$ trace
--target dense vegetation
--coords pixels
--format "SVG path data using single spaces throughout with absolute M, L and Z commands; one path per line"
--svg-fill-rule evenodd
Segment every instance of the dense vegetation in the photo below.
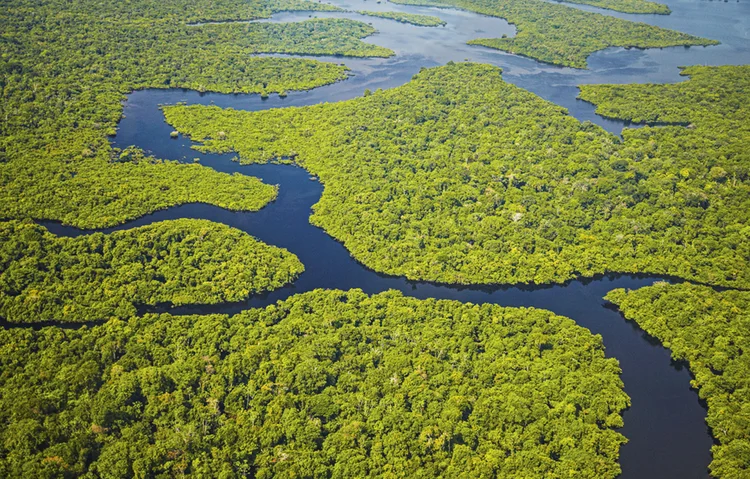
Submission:
M 542 0 L 393 0 L 394 3 L 431 6 L 451 6 L 503 18 L 517 27 L 517 34 L 511 38 L 494 38 L 471 40 L 470 44 L 481 45 L 536 59 L 548 63 L 585 69 L 587 57 L 596 51 L 612 46 L 647 48 L 687 45 L 712 45 L 718 42 L 649 25 L 576 9 Z
M 225 174 L 197 165 L 181 165 L 174 161 L 164 162 L 146 156 L 138 149 L 111 150 L 102 135 L 89 130 L 91 143 L 77 144 L 58 144 L 62 149 L 84 147 L 81 153 L 67 161 L 64 153 L 53 161 L 40 160 L 35 164 L 27 164 L 20 160 L 0 165 L 0 179 L 3 183 L 0 193 L 0 217 L 30 217 L 58 220 L 81 227 L 105 227 L 138 217 L 146 213 L 178 204 L 195 202 L 208 203 L 232 210 L 258 210 L 276 197 L 276 188 L 262 183 L 259 179 L 238 174 Z M 96 144 L 102 154 L 110 156 L 110 161 L 105 161 L 87 147 Z M 23 158 L 30 153 L 19 150 Z
M 136 314 L 136 305 L 214 303 L 243 300 L 253 293 L 277 288 L 292 280 L 305 269 L 296 257 L 285 250 L 266 245 L 238 230 L 208 221 L 183 219 L 157 223 L 147 226 L 105 235 L 100 233 L 72 238 L 56 237 L 34 223 L 13 221 L 0 223 L 0 316 L 11 322 L 29 323 L 50 320 L 78 322 L 111 318 L 129 318 Z
M 730 278 L 747 277 L 750 257 L 750 122 L 750 66 L 727 66 L 723 67 L 689 67 L 681 73 L 691 77 L 689 81 L 668 85 L 586 85 L 581 87 L 581 98 L 596 104 L 598 114 L 637 122 L 677 124 L 688 126 L 664 126 L 656 128 L 626 129 L 623 133 L 625 140 L 622 157 L 628 161 L 633 174 L 642 182 L 652 178 L 653 188 L 647 192 L 659 210 L 641 217 L 637 224 L 640 232 L 660 230 L 664 242 L 686 251 L 684 258 L 692 271 L 701 268 L 709 261 L 716 274 L 702 280 L 714 283 L 748 287 L 748 281 L 724 281 Z
M 658 14 L 667 14 L 672 13 L 667 5 L 646 0 L 555 0 L 568 3 L 583 4 L 625 13 Z
M 13 0 L 2 3 L 0 23 L 0 218 L 35 218 L 56 219 L 83 227 L 100 227 L 119 223 L 157 209 L 192 200 L 245 209 L 257 209 L 259 196 L 269 197 L 270 188 L 263 188 L 256 180 L 219 174 L 207 168 L 144 159 L 135 151 L 122 156 L 111 148 L 106 135 L 114 134 L 125 92 L 148 87 L 179 87 L 226 92 L 275 92 L 316 87 L 346 78 L 346 67 L 302 59 L 252 58 L 254 52 L 281 52 L 352 55 L 390 55 L 390 51 L 359 41 L 374 30 L 362 23 L 345 20 L 318 20 L 296 24 L 221 24 L 189 26 L 191 22 L 256 18 L 284 9 L 332 9 L 323 4 L 293 0 L 253 2 L 237 0 L 187 2 L 183 0 L 113 2 L 44 0 Z
M 446 22 L 435 16 L 423 15 L 406 13 L 391 11 L 358 11 L 357 13 L 364 15 L 384 18 L 396 20 L 402 23 L 407 23 L 419 26 L 427 26 L 431 27 L 436 26 L 442 26 L 446 24 Z
M 320 55 L 333 55 L 355 57 L 388 57 L 394 54 L 393 50 L 360 41 L 361 39 L 375 33 L 375 29 L 367 24 L 353 20 L 329 18 L 330 19 L 312 19 L 297 23 L 247 23 L 209 24 L 191 27 L 187 31 L 200 33 L 191 35 L 188 41 L 200 44 L 214 42 L 221 44 L 228 42 L 236 43 L 235 47 L 250 53 L 278 53 Z M 196 42 L 195 35 L 201 40 Z
M 318 1 L 296 0 L 213 0 L 209 2 L 201 0 L 131 0 L 127 2 L 76 2 L 75 6 L 60 0 L 49 0 L 34 3 L 16 0 L 10 5 L 18 6 L 19 10 L 11 9 L 7 12 L 12 15 L 27 15 L 31 6 L 36 9 L 36 13 L 44 15 L 61 11 L 63 15 L 74 14 L 91 21 L 99 19 L 111 21 L 156 21 L 164 23 L 191 24 L 205 22 L 219 22 L 242 21 L 269 17 L 274 13 L 286 11 L 340 11 L 338 7 Z
M 610 271 L 670 274 L 708 283 L 739 286 L 750 286 L 748 153 L 732 137 L 748 127 L 711 118 L 704 128 L 645 129 L 627 133 L 625 143 L 596 126 L 568 116 L 565 110 L 517 87 L 504 83 L 497 68 L 473 64 L 453 64 L 423 71 L 402 87 L 339 103 L 256 112 L 235 111 L 205 106 L 176 106 L 164 108 L 168 122 L 204 143 L 203 150 L 238 151 L 242 162 L 254 162 L 289 156 L 321 179 L 326 188 L 310 220 L 344 243 L 357 259 L 377 271 L 419 279 L 456 283 L 549 283 Z M 729 69 L 718 69 L 710 80 L 713 93 L 702 98 L 705 105 L 721 101 L 747 108 L 746 88 Z M 661 136 L 673 131 L 688 142 L 660 144 Z M 705 87 L 691 81 L 680 85 L 702 91 Z
M 622 426 L 620 411 L 628 405 L 616 360 L 605 358 L 600 338 L 567 319 L 543 310 L 468 305 L 453 301 L 416 300 L 391 292 L 370 297 L 357 290 L 346 292 L 317 290 L 266 308 L 246 311 L 236 316 L 148 316 L 74 331 L 17 329 L 0 331 L 0 469 L 3 477 L 54 477 L 84 474 L 111 477 L 170 477 L 188 474 L 200 477 L 542 477 L 613 478 L 619 473 L 618 450 L 625 438 L 611 428 Z
M 732 291 L 719 292 L 708 287 L 685 284 L 674 285 L 659 284 L 633 291 L 615 290 L 606 295 L 608 300 L 618 305 L 625 316 L 635 321 L 650 334 L 659 338 L 666 347 L 671 349 L 674 359 L 687 360 L 695 379 L 691 382 L 708 405 L 708 423 L 718 444 L 713 447 L 713 460 L 710 467 L 713 476 L 721 478 L 744 478 L 750 476 L 750 292 Z

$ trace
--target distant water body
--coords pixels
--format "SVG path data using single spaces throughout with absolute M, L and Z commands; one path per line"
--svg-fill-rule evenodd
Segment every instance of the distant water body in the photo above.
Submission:
M 626 391 L 632 399 L 632 407 L 624 413 L 625 426 L 621 431 L 630 441 L 621 448 L 622 479 L 708 479 L 707 469 L 713 442 L 705 423 L 706 410 L 690 386 L 690 375 L 684 365 L 672 362 L 668 351 L 601 299 L 613 288 L 640 288 L 662 278 L 626 275 L 612 275 L 551 286 L 494 286 L 460 287 L 410 281 L 373 272 L 355 261 L 344 247 L 308 221 L 312 205 L 319 200 L 323 187 L 302 169 L 287 165 L 240 165 L 230 160 L 234 155 L 201 154 L 192 149 L 187 138 L 169 139 L 170 128 L 157 105 L 174 103 L 209 104 L 252 111 L 346 100 L 363 95 L 364 89 L 392 88 L 406 83 L 420 68 L 467 60 L 502 66 L 504 79 L 564 107 L 580 121 L 589 120 L 618 135 L 626 123 L 596 116 L 593 106 L 576 99 L 579 83 L 670 83 L 684 80 L 677 67 L 688 65 L 750 64 L 750 3 L 734 1 L 681 0 L 667 2 L 673 13 L 669 16 L 623 14 L 591 7 L 568 5 L 575 8 L 642 22 L 722 41 L 722 45 L 707 47 L 680 47 L 646 50 L 610 48 L 590 56 L 588 70 L 558 67 L 482 47 L 465 45 L 470 38 L 513 36 L 516 29 L 503 20 L 458 10 L 403 6 L 359 0 L 338 0 L 331 2 L 348 10 L 389 10 L 438 16 L 448 23 L 443 27 L 419 27 L 379 18 L 347 13 L 282 13 L 264 21 L 281 22 L 302 21 L 312 17 L 352 18 L 372 24 L 379 32 L 364 40 L 395 50 L 396 56 L 386 59 L 352 59 L 341 57 L 317 57 L 324 61 L 344 63 L 353 70 L 349 80 L 305 92 L 290 92 L 285 99 L 274 95 L 264 100 L 257 95 L 229 95 L 181 90 L 142 90 L 130 94 L 113 145 L 123 148 L 134 144 L 161 158 L 192 162 L 197 156 L 202 164 L 220 171 L 257 176 L 267 183 L 280 185 L 278 199 L 257 213 L 230 212 L 207 204 L 189 204 L 163 210 L 105 231 L 126 229 L 167 219 L 204 218 L 236 227 L 272 245 L 284 247 L 298 256 L 307 269 L 293 284 L 241 303 L 176 308 L 171 313 L 235 313 L 247 308 L 267 305 L 295 294 L 318 288 L 361 289 L 370 294 L 392 289 L 417 298 L 451 299 L 466 302 L 544 308 L 569 317 L 603 338 L 608 356 L 619 359 Z M 49 222 L 42 223 L 54 233 L 72 236 L 91 233 Z

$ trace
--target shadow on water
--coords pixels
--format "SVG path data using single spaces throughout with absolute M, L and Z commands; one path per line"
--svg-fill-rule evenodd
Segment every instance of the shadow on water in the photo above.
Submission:
M 679 0 L 668 2 L 674 13 L 668 16 L 607 14 L 649 23 L 721 40 L 723 45 L 709 48 L 673 48 L 649 50 L 606 49 L 589 57 L 589 71 L 544 65 L 527 58 L 464 44 L 468 39 L 515 34 L 515 28 L 503 20 L 450 9 L 435 9 L 350 0 L 336 0 L 331 2 L 349 10 L 393 10 L 439 16 L 448 23 L 446 27 L 424 28 L 350 13 L 313 15 L 350 17 L 370 23 L 380 32 L 366 40 L 393 49 L 397 55 L 387 59 L 343 59 L 339 57 L 318 57 L 321 61 L 344 62 L 354 74 L 348 80 L 307 92 L 290 92 L 287 98 L 205 93 L 183 90 L 142 90 L 129 95 L 113 146 L 138 145 L 158 157 L 191 162 L 197 156 L 202 164 L 220 171 L 257 176 L 267 183 L 280 185 L 277 199 L 259 212 L 234 212 L 204 204 L 188 204 L 166 209 L 103 231 L 110 232 L 170 219 L 187 218 L 207 219 L 238 228 L 271 245 L 287 248 L 304 262 L 306 270 L 294 283 L 239 303 L 186 306 L 168 310 L 174 314 L 233 313 L 249 308 L 267 305 L 295 294 L 318 288 L 361 289 L 370 294 L 392 289 L 417 298 L 437 298 L 507 306 L 543 308 L 574 319 L 577 323 L 602 336 L 608 356 L 619 359 L 626 391 L 631 397 L 632 407 L 624 413 L 625 426 L 621 431 L 630 441 L 621 448 L 622 478 L 634 479 L 667 478 L 693 479 L 706 478 L 712 440 L 704 420 L 705 406 L 690 387 L 690 373 L 683 363 L 673 361 L 664 347 L 602 298 L 613 288 L 640 288 L 663 278 L 632 275 L 611 275 L 547 286 L 447 286 L 378 274 L 354 260 L 344 246 L 308 222 L 312 206 L 319 198 L 324 188 L 299 167 L 274 164 L 242 166 L 230 160 L 235 155 L 197 154 L 188 138 L 169 139 L 172 128 L 166 124 L 157 105 L 183 102 L 255 110 L 339 101 L 361 96 L 365 89 L 392 88 L 406 83 L 419 69 L 455 61 L 471 60 L 501 66 L 505 79 L 563 107 L 581 121 L 589 120 L 616 134 L 627 124 L 597 116 L 592 105 L 576 99 L 579 83 L 666 83 L 686 80 L 678 75 L 678 65 L 750 63 L 750 7 L 747 3 L 725 4 Z M 73 236 L 91 233 L 51 222 L 41 222 L 55 234 Z M 308 19 L 310 13 L 282 13 L 270 21 L 296 21 Z

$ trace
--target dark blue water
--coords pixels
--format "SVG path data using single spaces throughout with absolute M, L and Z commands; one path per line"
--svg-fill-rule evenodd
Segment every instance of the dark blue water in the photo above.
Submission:
M 449 23 L 445 27 L 425 28 L 350 13 L 318 14 L 314 16 L 348 17 L 373 24 L 380 32 L 365 40 L 393 49 L 397 55 L 388 59 L 350 59 L 318 57 L 323 61 L 346 62 L 353 74 L 347 81 L 305 92 L 290 92 L 287 98 L 272 96 L 264 101 L 256 95 L 227 95 L 176 90 L 145 90 L 129 94 L 114 146 L 138 145 L 161 158 L 192 162 L 197 156 L 202 164 L 222 172 L 237 172 L 258 177 L 267 183 L 280 185 L 278 199 L 257 213 L 232 212 L 204 204 L 188 204 L 160 211 L 106 231 L 125 229 L 166 219 L 203 218 L 236 227 L 272 245 L 287 248 L 302 260 L 307 270 L 291 285 L 244 302 L 212 306 L 190 306 L 170 310 L 175 313 L 235 313 L 247 308 L 262 306 L 314 288 L 360 288 L 372 294 L 393 288 L 413 297 L 454 299 L 465 302 L 544 308 L 566 316 L 603 337 L 607 355 L 619 359 L 626 391 L 632 399 L 632 407 L 624 413 L 625 426 L 621 431 L 630 441 L 620 449 L 624 479 L 706 478 L 712 440 L 705 424 L 705 410 L 690 387 L 690 373 L 681 365 L 671 361 L 669 352 L 632 322 L 627 321 L 601 298 L 613 288 L 640 288 L 660 278 L 614 275 L 550 286 L 505 286 L 459 287 L 412 281 L 375 273 L 356 262 L 342 245 L 308 222 L 312 206 L 320 197 L 323 187 L 300 168 L 287 165 L 240 165 L 230 160 L 234 155 L 197 154 L 187 138 L 169 139 L 172 128 L 165 123 L 158 105 L 180 102 L 255 110 L 344 100 L 360 96 L 365 89 L 390 88 L 406 83 L 419 69 L 455 61 L 471 60 L 503 67 L 505 79 L 565 107 L 580 121 L 590 120 L 617 134 L 626 124 L 598 117 L 591 105 L 575 99 L 581 83 L 661 83 L 683 81 L 677 66 L 696 64 L 712 65 L 750 63 L 750 5 L 746 2 L 711 2 L 704 0 L 682 0 L 667 2 L 674 12 L 669 16 L 628 15 L 587 7 L 575 7 L 645 22 L 720 40 L 721 46 L 644 50 L 608 49 L 590 56 L 588 71 L 557 67 L 465 43 L 468 39 L 515 34 L 515 29 L 502 20 L 456 10 L 410 7 L 359 0 L 339 0 L 331 2 L 351 10 L 394 10 L 438 16 Z M 54 223 L 44 223 L 54 234 L 77 235 L 88 233 Z M 268 21 L 298 21 L 307 19 L 310 13 L 283 13 Z
M 199 155 L 203 164 L 225 172 L 239 172 L 259 177 L 267 183 L 280 185 L 278 199 L 257 213 L 232 212 L 206 204 L 188 204 L 160 211 L 106 231 L 125 229 L 158 221 L 181 218 L 209 219 L 243 230 L 267 243 L 285 248 L 297 255 L 307 269 L 292 285 L 250 299 L 244 302 L 220 305 L 179 307 L 170 311 L 177 314 L 235 313 L 247 308 L 264 306 L 298 293 L 320 288 L 360 289 L 372 294 L 393 288 L 413 297 L 451 299 L 467 302 L 543 308 L 568 317 L 603 337 L 607 355 L 619 359 L 626 391 L 632 399 L 632 407 L 624 413 L 625 427 L 620 431 L 631 441 L 621 449 L 622 478 L 706 478 L 712 441 L 704 422 L 705 410 L 689 385 L 690 373 L 680 365 L 672 362 L 668 351 L 604 302 L 603 296 L 613 288 L 638 288 L 652 284 L 658 278 L 615 275 L 551 286 L 505 286 L 459 287 L 412 281 L 378 274 L 360 265 L 341 244 L 308 222 L 312 206 L 322 194 L 322 186 L 304 170 L 295 166 L 274 164 L 242 166 L 230 160 L 232 155 Z M 172 153 L 171 158 L 195 156 L 184 140 L 164 140 L 169 126 L 144 123 L 137 127 L 143 138 L 158 138 L 159 148 Z M 73 236 L 88 233 L 54 223 L 44 223 L 53 233 Z M 123 130 L 132 123 L 123 121 Z

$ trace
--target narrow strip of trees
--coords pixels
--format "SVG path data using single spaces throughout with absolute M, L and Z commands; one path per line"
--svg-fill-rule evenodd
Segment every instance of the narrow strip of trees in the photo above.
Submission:
M 173 305 L 218 303 L 243 300 L 253 293 L 275 289 L 292 280 L 305 269 L 297 257 L 285 250 L 264 244 L 239 230 L 205 220 L 180 219 L 108 234 L 97 233 L 73 238 L 56 237 L 34 223 L 14 221 L 0 223 L 0 316 L 10 322 L 31 323 L 45 321 L 79 322 L 134 317 L 138 306 L 168 303 Z

